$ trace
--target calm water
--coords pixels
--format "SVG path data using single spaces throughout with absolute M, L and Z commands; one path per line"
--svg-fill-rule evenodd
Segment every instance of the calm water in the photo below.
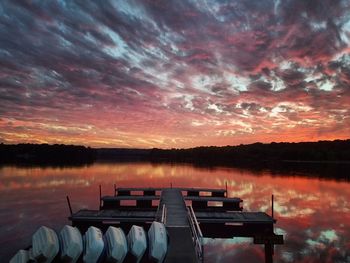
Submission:
M 276 232 L 285 234 L 285 246 L 276 246 L 274 262 L 350 262 L 350 183 L 330 181 L 300 177 L 290 177 L 264 172 L 257 173 L 246 170 L 229 168 L 201 169 L 183 165 L 150 164 L 146 163 L 132 164 L 104 164 L 100 163 L 89 167 L 71 168 L 26 168 L 6 167 L 0 168 L 0 254 L 1 262 L 6 262 L 19 248 L 23 248 L 30 244 L 31 236 L 40 225 L 45 225 L 58 230 L 66 223 L 69 212 L 65 198 L 66 194 L 70 196 L 73 210 L 85 208 L 98 209 L 98 184 L 102 185 L 103 194 L 112 194 L 114 182 L 120 187 L 142 186 L 163 187 L 173 186 L 184 187 L 203 187 L 224 188 L 227 181 L 229 188 L 229 197 L 242 197 L 245 211 L 261 210 L 270 213 L 270 202 L 271 194 L 275 194 L 275 215 L 277 219 Z M 205 262 L 263 262 L 264 253 L 262 246 L 252 244 L 252 240 L 236 238 L 228 240 L 207 239 L 205 246 Z

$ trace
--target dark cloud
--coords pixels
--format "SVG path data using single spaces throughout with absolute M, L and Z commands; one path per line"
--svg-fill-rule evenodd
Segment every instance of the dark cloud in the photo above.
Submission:
M 250 90 L 254 91 L 257 90 L 263 91 L 267 91 L 271 89 L 271 84 L 269 82 L 263 81 L 254 81 L 256 82 L 252 82 L 250 86 Z
M 255 103 L 243 103 L 242 102 L 241 107 L 244 109 L 252 111 L 256 111 L 260 109 L 262 107 L 259 104 Z
M 284 82 L 286 86 L 290 87 L 291 88 L 304 88 L 304 82 L 305 76 L 302 72 L 295 70 L 284 70 L 286 71 L 279 72 L 278 75 Z

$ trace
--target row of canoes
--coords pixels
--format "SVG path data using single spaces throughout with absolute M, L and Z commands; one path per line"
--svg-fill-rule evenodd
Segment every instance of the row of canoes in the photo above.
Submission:
M 65 262 L 74 263 L 78 261 L 82 261 L 86 263 L 113 262 L 117 263 L 127 260 L 133 262 L 140 262 L 142 258 L 148 257 L 149 262 L 163 262 L 167 252 L 168 242 L 168 238 L 164 224 L 154 221 L 148 231 L 148 239 L 143 227 L 133 225 L 126 236 L 121 228 L 110 226 L 103 235 L 102 231 L 98 228 L 90 226 L 83 236 L 81 234 L 77 228 L 68 225 L 64 226 L 58 235 L 50 228 L 43 226 L 38 229 L 32 237 L 32 247 L 28 250 L 19 250 L 15 256 L 10 261 L 10 263 L 21 263 L 36 262 L 40 263 L 61 262 Z M 148 248 L 148 256 L 145 253 Z

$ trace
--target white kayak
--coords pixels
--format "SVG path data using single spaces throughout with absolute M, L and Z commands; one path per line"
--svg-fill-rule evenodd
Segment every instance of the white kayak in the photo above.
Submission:
M 113 263 L 118 263 L 123 262 L 126 255 L 128 251 L 128 248 L 126 238 L 124 233 L 122 229 L 111 226 L 109 226 L 105 234 L 106 247 L 107 253 L 107 261 Z
M 130 230 L 127 237 L 129 251 L 132 256 L 136 259 L 136 262 L 140 262 L 146 250 L 147 246 L 147 241 L 145 232 L 143 228 L 139 226 L 133 225 Z
M 103 254 L 104 250 L 104 246 L 103 235 L 100 229 L 96 228 L 97 227 L 90 226 L 86 232 L 84 236 L 84 248 L 83 261 L 86 263 L 96 263 L 102 261 Z
M 26 250 L 19 250 L 11 259 L 9 263 L 25 263 L 29 262 L 29 252 Z
M 61 253 L 61 260 L 65 262 L 74 263 L 78 260 L 83 250 L 83 243 L 81 234 L 77 228 L 67 225 L 65 225 L 60 232 L 59 237 L 60 241 Z
M 168 243 L 168 239 L 166 229 L 164 225 L 164 224 L 154 221 L 151 225 L 151 226 L 148 232 L 149 248 L 149 259 L 155 262 L 161 263 L 163 262 L 167 252 Z
M 32 253 L 35 260 L 39 262 L 48 263 L 52 262 L 58 253 L 59 251 L 59 243 L 58 238 L 54 230 L 44 226 L 41 226 L 34 234 L 32 237 Z

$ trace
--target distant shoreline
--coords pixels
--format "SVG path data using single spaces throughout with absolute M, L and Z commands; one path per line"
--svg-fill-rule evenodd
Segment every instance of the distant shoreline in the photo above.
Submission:
M 36 165 L 43 166 L 66 166 L 83 165 L 90 164 L 96 161 L 96 157 L 97 151 L 88 147 L 71 145 L 53 144 L 55 145 L 41 144 L 20 144 L 12 145 L 0 144 L 0 164 L 10 164 L 26 166 Z
M 141 149 L 107 148 L 94 149 L 89 147 L 69 145 L 27 144 L 10 145 L 0 144 L 0 165 L 35 166 L 58 166 L 58 167 L 91 165 L 96 162 L 141 162 L 164 163 L 190 164 L 199 167 L 233 167 L 256 170 L 270 169 L 271 171 L 293 173 L 295 171 L 304 171 L 327 178 L 331 178 L 344 180 L 350 180 L 349 168 L 350 162 L 350 140 L 338 140 L 334 141 L 327 141 L 300 143 L 272 143 L 268 144 L 256 143 L 247 145 L 214 147 L 200 147 L 188 149 Z

